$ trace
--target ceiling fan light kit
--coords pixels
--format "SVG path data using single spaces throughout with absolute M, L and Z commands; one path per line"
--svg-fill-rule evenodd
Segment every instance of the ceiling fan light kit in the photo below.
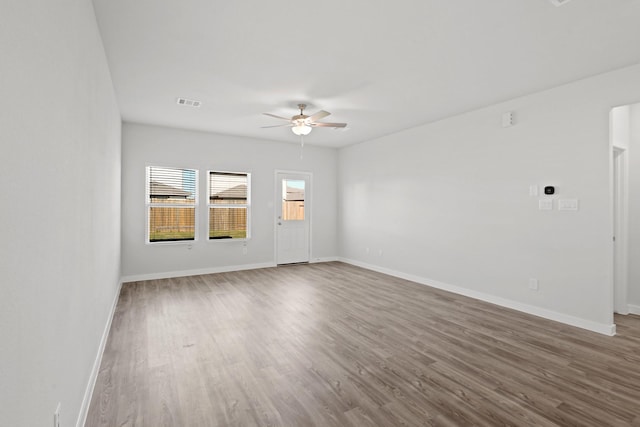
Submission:
M 302 123 L 298 123 L 294 126 L 291 129 L 293 133 L 299 136 L 302 135 L 307 135 L 311 132 L 312 128 L 308 125 L 303 122 Z

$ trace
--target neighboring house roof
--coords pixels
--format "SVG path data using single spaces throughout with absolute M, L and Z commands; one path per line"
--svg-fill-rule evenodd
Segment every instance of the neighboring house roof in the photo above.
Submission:
M 238 200 L 247 200 L 247 185 L 241 184 L 224 190 L 214 194 L 210 196 L 210 199 L 215 199 Z
M 150 197 L 175 197 L 186 198 L 193 195 L 191 192 L 156 181 L 150 181 Z
M 285 200 L 288 201 L 304 201 L 304 190 L 299 188 L 287 187 Z

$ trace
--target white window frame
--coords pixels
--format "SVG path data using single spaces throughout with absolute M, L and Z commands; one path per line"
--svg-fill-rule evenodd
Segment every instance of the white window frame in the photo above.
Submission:
M 206 175 L 207 187 L 207 191 L 206 195 L 207 201 L 207 228 L 206 237 L 208 242 L 231 242 L 246 241 L 250 240 L 251 236 L 251 186 L 252 188 L 251 179 L 252 175 L 251 172 L 245 171 L 234 171 L 208 170 Z M 246 175 L 247 179 L 247 200 L 246 204 L 212 204 L 210 198 L 211 194 L 211 181 L 210 177 L 212 173 Z M 211 208 L 246 208 L 246 238 L 234 238 L 212 239 L 210 236 Z
M 199 170 L 195 168 L 171 166 L 147 165 L 145 168 L 145 214 L 146 218 L 145 237 L 145 243 L 148 245 L 188 245 L 198 241 L 199 237 L 199 197 Z M 187 205 L 156 203 L 151 203 L 150 198 L 150 170 L 153 168 L 172 169 L 193 171 L 195 176 L 195 196 L 193 205 Z M 150 221 L 151 217 L 150 213 L 152 207 L 187 208 L 194 210 L 194 239 L 177 240 L 155 241 L 150 241 Z

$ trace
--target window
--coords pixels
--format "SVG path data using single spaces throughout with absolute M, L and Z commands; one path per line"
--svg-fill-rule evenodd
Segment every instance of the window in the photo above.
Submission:
M 196 237 L 196 213 L 198 201 L 197 192 L 197 170 L 160 167 L 146 167 L 146 174 L 147 232 L 147 242 L 193 241 Z
M 305 180 L 282 179 L 282 219 L 286 221 L 296 221 L 294 220 L 303 221 L 305 218 L 305 210 L 304 206 L 305 196 Z
M 238 173 L 210 171 L 208 188 L 209 196 L 208 206 L 209 210 L 209 239 L 245 239 L 250 237 L 249 217 L 250 193 L 250 173 Z

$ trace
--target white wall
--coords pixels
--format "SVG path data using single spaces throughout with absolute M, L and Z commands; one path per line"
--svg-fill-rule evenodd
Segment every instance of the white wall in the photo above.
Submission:
M 611 107 L 640 99 L 640 66 L 634 66 L 419 127 L 339 150 L 339 239 L 341 257 L 354 262 L 436 283 L 446 287 L 605 333 L 612 332 L 611 241 L 609 114 Z M 557 211 L 538 211 L 538 197 L 529 196 L 529 185 L 554 185 L 558 189 L 553 199 L 565 198 L 580 199 L 579 212 Z M 501 113 L 515 110 L 517 124 L 510 128 L 501 128 Z M 528 290 L 529 278 L 539 278 L 539 291 Z
M 61 426 L 74 426 L 79 416 L 101 340 L 118 287 L 120 274 L 120 118 L 91 2 L 87 0 L 7 0 L 2 3 L 0 19 L 0 90 L 3 100 L 0 104 L 0 141 L 2 148 L 0 179 L 3 200 L 0 212 L 0 267 L 2 274 L 0 292 L 0 424 L 4 426 L 51 426 L 57 402 L 61 402 Z
M 629 107 L 629 184 L 629 254 L 628 301 L 631 311 L 640 315 L 640 104 L 635 104 Z
M 630 144 L 630 118 L 631 106 L 629 105 L 614 107 L 611 112 L 611 140 L 613 147 L 624 149 L 628 149 Z
M 299 145 L 136 124 L 125 123 L 123 127 L 123 194 L 122 236 L 123 248 L 122 259 L 124 280 L 132 280 L 147 277 L 165 277 L 177 275 L 274 264 L 274 223 L 275 169 L 312 172 L 312 221 L 311 252 L 312 260 L 337 257 L 336 232 L 337 222 L 336 195 L 337 149 L 305 146 L 302 160 Z M 192 244 L 145 244 L 145 169 L 147 165 L 193 168 L 200 170 L 200 201 L 198 225 L 201 238 Z M 246 171 L 252 173 L 252 236 L 247 242 L 247 254 L 243 255 L 243 241 L 207 240 L 206 180 L 204 174 L 207 170 Z

